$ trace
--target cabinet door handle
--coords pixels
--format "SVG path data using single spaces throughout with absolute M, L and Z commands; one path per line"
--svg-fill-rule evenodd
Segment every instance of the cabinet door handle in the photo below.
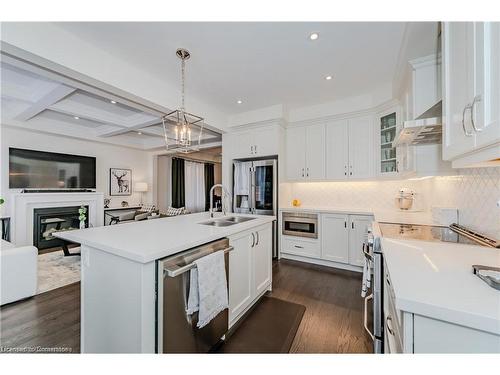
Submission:
M 255 234 L 253 233 L 251 233 L 252 237 L 252 243 L 251 247 L 253 248 L 255 245 Z
M 350 167 L 350 173 L 349 173 L 351 177 L 353 173 L 352 171 L 352 167 L 353 168 L 351 164 Z
M 481 101 L 481 95 L 476 95 L 473 100 L 472 104 L 471 105 L 471 122 L 472 126 L 476 132 L 480 132 L 484 129 L 476 127 L 475 122 L 474 115 L 474 111 L 475 105 L 476 103 Z
M 251 154 L 253 154 L 253 150 L 254 146 L 251 146 Z
M 295 248 L 303 249 L 303 247 L 298 245 L 294 245 Z
M 396 172 L 399 173 L 399 161 L 396 161 Z
M 351 222 L 351 228 L 354 229 L 354 222 Z
M 306 172 L 306 176 L 309 177 L 309 169 L 307 166 Z
M 394 331 L 392 327 L 391 328 L 392 323 L 392 319 L 391 316 L 387 316 L 386 321 L 386 326 L 389 333 L 390 334 L 393 336 L 394 336 Z
M 373 299 L 373 294 L 372 294 L 364 298 L 364 327 L 367 332 L 371 337 L 373 339 L 374 339 L 374 335 L 370 330 L 368 327 L 368 301 Z
M 305 177 L 304 170 L 304 168 L 302 168 L 302 177 Z
M 259 243 L 259 238 L 260 240 L 259 236 L 259 232 L 254 233 L 256 234 L 256 239 L 257 237 L 255 245 L 257 246 Z
M 347 176 L 347 165 L 345 165 L 344 168 L 344 175 Z
M 466 111 L 472 108 L 473 107 L 469 104 L 464 107 L 462 115 L 462 125 L 464 133 L 468 138 L 474 134 L 468 132 L 465 125 L 465 115 Z
M 345 220 L 344 225 L 344 227 L 347 228 L 347 222 Z
M 257 145 L 254 145 L 254 153 L 257 154 Z

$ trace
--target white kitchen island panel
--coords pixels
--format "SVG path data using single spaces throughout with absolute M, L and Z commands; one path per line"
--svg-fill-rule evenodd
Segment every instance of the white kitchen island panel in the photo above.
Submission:
M 82 245 L 81 316 L 81 353 L 155 353 L 155 261 L 144 264 L 94 248 Z
M 267 277 L 271 269 L 272 238 L 270 234 L 272 222 L 276 219 L 272 216 L 252 215 L 252 220 L 224 227 L 214 227 L 201 224 L 211 219 L 207 212 L 168 218 L 57 233 L 58 237 L 81 244 L 82 267 L 81 276 L 81 353 L 157 353 L 156 342 L 156 273 L 158 260 L 222 238 L 230 238 L 234 235 L 243 232 L 253 233 L 256 242 L 251 251 L 263 251 L 252 267 L 252 275 L 263 275 L 258 292 L 254 292 L 249 308 L 266 290 L 271 288 L 271 276 Z M 231 214 L 231 216 L 249 216 L 247 215 Z M 219 213 L 215 219 L 222 218 Z M 261 270 L 255 267 L 266 267 Z M 229 286 L 231 290 L 231 277 Z

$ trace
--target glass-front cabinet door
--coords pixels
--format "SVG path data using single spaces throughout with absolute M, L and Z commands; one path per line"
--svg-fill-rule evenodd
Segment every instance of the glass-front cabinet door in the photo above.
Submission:
M 397 124 L 397 112 L 395 111 L 380 117 L 379 127 L 380 135 L 380 154 L 379 173 L 383 175 L 393 173 L 397 173 L 398 160 L 397 157 L 397 148 L 392 147 L 392 143 L 395 138 L 398 129 Z

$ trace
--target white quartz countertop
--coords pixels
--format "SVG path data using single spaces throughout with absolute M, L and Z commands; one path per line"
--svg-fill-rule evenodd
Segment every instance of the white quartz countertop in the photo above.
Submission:
M 201 245 L 264 224 L 269 223 L 275 220 L 275 216 L 230 214 L 227 216 L 248 216 L 256 219 L 224 227 L 217 227 L 199 224 L 203 222 L 210 220 L 208 212 L 154 219 L 86 229 L 55 233 L 54 235 L 63 239 L 96 248 L 141 263 L 146 263 L 172 255 L 187 249 Z M 216 218 L 222 218 L 221 214 L 216 214 Z
M 395 303 L 397 309 L 449 322 L 500 335 L 500 291 L 489 286 L 473 274 L 472 265 L 483 265 L 500 267 L 500 249 L 471 245 L 413 240 L 400 240 L 381 237 L 381 244 L 396 299 Z
M 282 208 L 280 211 L 312 213 L 341 213 L 348 214 L 367 215 L 374 216 L 375 221 L 380 222 L 390 222 L 406 224 L 437 225 L 433 222 L 431 213 L 427 211 L 417 211 L 385 210 L 375 209 L 368 207 L 364 208 L 348 207 L 327 207 L 329 206 L 315 207 L 308 206 L 294 207 L 293 206 Z

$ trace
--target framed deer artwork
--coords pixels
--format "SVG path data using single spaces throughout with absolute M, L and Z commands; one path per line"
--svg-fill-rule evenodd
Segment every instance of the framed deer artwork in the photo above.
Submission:
M 110 168 L 110 181 L 109 185 L 110 187 L 110 196 L 128 196 L 132 194 L 132 170 L 128 169 L 116 168 Z

